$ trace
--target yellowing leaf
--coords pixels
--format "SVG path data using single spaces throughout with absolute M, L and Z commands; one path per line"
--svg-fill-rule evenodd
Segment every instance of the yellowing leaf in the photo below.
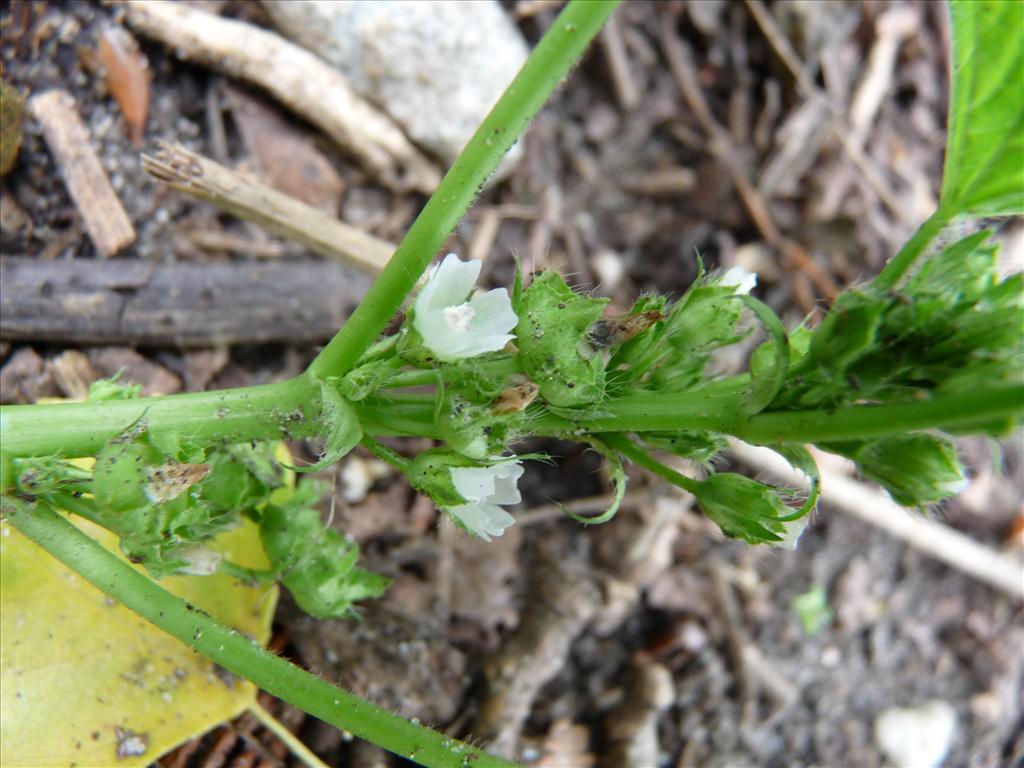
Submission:
M 0 529 L 0 621 L 5 629 L 0 660 L 0 763 L 4 766 L 145 766 L 179 744 L 238 714 L 255 702 L 254 686 L 231 675 L 110 599 L 5 524 Z M 277 588 L 243 586 L 231 577 L 219 574 L 205 577 L 185 576 L 164 579 L 161 584 L 196 607 L 266 644 L 277 597 Z M 235 563 L 252 568 L 267 568 L 256 525 L 246 520 L 243 526 L 218 536 L 212 545 Z M 117 551 L 115 536 L 76 518 L 76 524 L 111 550 Z

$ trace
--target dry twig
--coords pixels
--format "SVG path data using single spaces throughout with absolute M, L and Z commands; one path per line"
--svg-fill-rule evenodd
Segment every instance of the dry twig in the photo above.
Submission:
M 142 155 L 142 165 L 146 171 L 172 188 L 209 203 L 240 218 L 257 223 L 268 231 L 299 243 L 324 256 L 335 258 L 372 274 L 379 272 L 393 253 L 395 246 L 330 217 L 317 209 L 210 160 L 179 145 L 162 142 L 156 156 Z
M 114 190 L 92 146 L 89 134 L 77 115 L 74 98 L 65 90 L 53 90 L 33 97 L 30 103 L 31 112 L 41 125 L 48 145 L 55 158 L 69 193 L 82 217 L 86 230 L 102 257 L 110 257 L 135 240 L 136 235 L 131 222 Z
M 262 87 L 295 112 L 320 128 L 385 182 L 393 186 L 430 193 L 440 180 L 439 171 L 406 137 L 389 117 L 359 97 L 341 74 L 313 54 L 272 32 L 238 21 L 225 19 L 182 3 L 167 3 L 154 0 L 134 0 L 126 5 L 126 20 L 137 30 L 171 47 L 179 57 L 199 62 Z

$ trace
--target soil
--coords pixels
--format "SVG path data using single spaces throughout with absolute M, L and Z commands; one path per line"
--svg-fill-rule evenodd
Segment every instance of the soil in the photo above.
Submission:
M 559 456 L 557 465 L 530 468 L 519 525 L 488 546 L 452 529 L 397 476 L 375 477 L 367 492 L 337 502 L 335 524 L 359 538 L 369 567 L 396 577 L 395 587 L 356 624 L 310 621 L 285 599 L 276 624 L 275 648 L 405 714 L 535 765 L 873 766 L 884 763 L 871 729 L 882 710 L 940 699 L 955 707 L 958 722 L 945 766 L 1024 765 L 1024 627 L 1020 604 L 865 524 L 824 507 L 794 552 L 753 548 L 727 541 L 679 495 L 635 473 L 629 500 L 615 521 L 596 530 L 579 526 L 546 505 L 598 496 L 609 490 L 597 457 L 572 445 L 547 442 L 523 447 Z M 934 206 L 941 176 L 949 31 L 943 4 L 773 2 L 767 10 L 794 49 L 818 95 L 804 93 L 746 4 L 709 1 L 687 4 L 625 3 L 616 14 L 617 33 L 596 44 L 526 134 L 524 159 L 508 179 L 486 191 L 449 240 L 450 251 L 487 253 L 484 281 L 505 286 L 518 255 L 530 270 L 554 266 L 623 309 L 645 290 L 681 295 L 697 273 L 697 253 L 709 268 L 741 266 L 758 273 L 758 293 L 791 325 L 829 301 L 832 289 L 870 279 Z M 100 34 L 122 19 L 119 4 L 11 2 L 1 11 L 3 79 L 25 94 L 67 88 L 138 238 L 116 258 L 155 262 L 221 262 L 245 270 L 256 258 L 307 259 L 313 255 L 168 189 L 143 173 L 122 112 L 107 87 L 96 52 Z M 383 239 L 398 241 L 425 199 L 383 187 L 321 134 L 245 84 L 177 59 L 158 44 L 138 39 L 152 79 L 142 152 L 168 140 L 289 189 L 288 169 L 255 160 L 250 121 L 303 140 L 317 156 L 315 186 L 325 209 Z M 132 350 L 130 339 L 93 349 L 5 338 L 0 332 L 3 403 L 74 394 L 82 382 L 132 363 L 129 375 L 160 392 L 242 386 L 295 375 L 311 360 L 323 338 L 297 337 L 291 343 Z M 2 252 L 83 267 L 98 257 L 35 120 L 27 116 L 16 164 L 3 179 Z M 1021 546 L 1010 534 L 1023 509 L 1020 439 L 998 448 L 966 441 L 963 451 L 976 481 L 965 497 L 931 513 L 994 548 Z M 160 766 L 299 765 L 267 731 L 243 717 L 161 759 Z M 400 763 L 268 698 L 265 702 L 330 766 L 396 765 Z M 669 49 L 681 41 L 724 142 L 711 143 L 698 111 L 682 94 Z M 863 118 L 866 73 L 897 22 L 905 26 L 891 67 L 880 70 L 876 109 Z M 506 5 L 531 44 L 554 19 L 556 5 L 524 0 Z M 823 589 L 830 615 L 815 632 L 803 627 L 794 599 Z M 215 1 L 200 4 L 223 15 L 267 25 L 257 4 Z M 339 467 L 338 487 L 369 467 L 369 457 L 355 454 Z M 857 161 L 837 138 L 834 126 L 856 135 L 864 155 Z M 755 206 L 737 192 L 737 174 L 751 180 Z M 411 439 L 396 445 L 408 453 L 428 447 Z M 262 109 L 238 110 L 239 100 L 257 101 Z M 486 223 L 500 220 L 492 240 Z

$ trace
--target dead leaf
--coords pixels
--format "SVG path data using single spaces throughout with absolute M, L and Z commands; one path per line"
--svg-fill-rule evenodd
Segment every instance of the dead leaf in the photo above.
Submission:
M 105 70 L 107 87 L 118 103 L 124 117 L 133 147 L 137 148 L 141 146 L 149 106 L 150 90 L 150 80 L 147 63 L 135 39 L 122 27 L 109 27 L 101 33 L 98 46 L 98 57 Z
M 0 618 L 4 627 L 4 641 L 0 658 L 0 708 L 5 713 L 0 726 L 0 764 L 9 765 L 145 766 L 176 745 L 238 715 L 255 701 L 255 687 L 241 680 L 227 686 L 212 663 L 110 599 L 5 524 L 0 529 L 0 571 L 4 587 L 0 601 Z M 234 578 L 220 574 L 202 577 L 171 577 L 161 582 L 166 588 L 227 624 L 266 644 L 276 601 L 276 591 L 239 585 Z M 246 521 L 242 527 L 216 538 L 215 547 L 246 567 L 267 567 L 255 524 Z M 82 520 L 73 521 L 112 551 L 118 552 L 115 536 Z
M 344 183 L 326 157 L 316 147 L 311 139 L 287 123 L 280 113 L 259 100 L 236 88 L 227 88 L 226 92 L 232 115 L 247 148 L 252 156 L 259 173 L 268 184 L 333 216 L 337 216 Z

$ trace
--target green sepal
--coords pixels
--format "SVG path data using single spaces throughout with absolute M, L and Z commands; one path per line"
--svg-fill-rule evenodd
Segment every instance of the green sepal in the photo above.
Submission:
M 815 365 L 841 373 L 846 368 L 873 350 L 876 343 L 876 334 L 881 321 L 885 306 L 883 302 L 865 293 L 851 291 L 840 295 L 811 339 L 808 356 Z
M 524 371 L 540 387 L 540 396 L 551 405 L 563 407 L 583 406 L 601 400 L 605 392 L 605 354 L 592 347 L 587 339 L 588 328 L 601 317 L 608 300 L 576 294 L 555 271 L 545 271 L 535 277 L 531 285 L 523 292 L 518 304 L 519 322 L 515 330 Z
M 378 390 L 402 366 L 402 361 L 397 358 L 387 358 L 366 363 L 352 370 L 342 378 L 338 386 L 340 394 L 349 401 L 354 402 L 363 400 Z
M 128 385 L 119 383 L 121 373 L 120 371 L 113 376 L 95 381 L 89 386 L 86 402 L 101 402 L 122 400 L 139 399 L 141 392 L 141 385 L 136 383 Z
M 966 480 L 954 446 L 950 440 L 932 435 L 918 433 L 886 436 L 872 441 L 821 444 L 824 449 L 847 457 L 854 461 L 862 474 L 883 486 L 898 503 L 911 507 L 922 507 L 956 495 L 966 487 Z
M 815 510 L 820 496 L 820 471 L 814 458 L 806 446 L 795 444 L 776 444 L 769 447 L 788 461 L 793 468 L 803 473 L 810 480 L 810 485 L 805 502 L 792 519 L 797 519 L 809 514 Z
M 740 297 L 745 305 L 752 311 L 767 332 L 770 340 L 760 347 L 769 351 L 752 357 L 750 369 L 751 381 L 744 395 L 744 403 L 746 412 L 751 415 L 758 413 L 770 404 L 775 398 L 782 386 L 787 374 L 789 365 L 789 344 L 784 326 L 774 311 L 758 299 L 747 295 Z
M 147 469 L 163 464 L 166 456 L 152 444 L 144 427 L 137 427 L 109 441 L 97 454 L 91 489 L 95 499 L 101 509 L 119 513 L 150 507 L 153 503 L 145 493 L 149 480 Z
M 703 512 L 710 518 L 715 521 L 727 536 L 741 539 L 752 544 L 785 542 L 792 526 L 802 528 L 798 523 L 803 512 L 795 512 L 785 504 L 776 489 L 739 474 L 729 473 L 716 473 L 699 483 L 694 493 Z
M 644 442 L 656 449 L 706 465 L 720 452 L 728 446 L 728 442 L 722 434 L 713 432 L 688 430 L 669 433 L 646 432 L 642 435 Z
M 628 479 L 624 469 L 622 461 L 619 454 L 598 438 L 584 438 L 588 444 L 598 451 L 605 460 L 610 479 L 614 488 L 614 496 L 608 509 L 599 515 L 589 517 L 578 514 L 561 505 L 562 511 L 573 520 L 586 525 L 596 525 L 608 522 L 615 516 L 620 507 L 626 491 Z
M 312 506 L 324 493 L 324 484 L 307 482 L 302 484 L 289 501 L 282 505 L 269 505 L 262 514 L 260 524 L 261 540 L 275 572 L 303 610 L 316 618 L 331 619 L 355 615 L 355 602 L 381 596 L 393 582 L 390 578 L 358 568 L 359 546 L 323 524 L 319 511 Z
M 331 382 L 325 380 L 321 385 L 321 395 L 322 409 L 320 419 L 324 432 L 324 452 L 316 463 L 302 467 L 283 465 L 286 469 L 300 473 L 308 473 L 320 471 L 329 467 L 348 454 L 361 441 L 363 433 L 361 424 L 354 409 Z
M 212 454 L 208 460 L 211 467 L 210 475 L 198 487 L 201 500 L 220 512 L 247 511 L 265 502 L 271 491 L 283 485 L 281 469 L 274 459 L 274 443 L 258 443 L 254 445 L 244 444 L 226 446 Z
M 443 508 L 457 506 L 467 502 L 455 489 L 451 477 L 451 467 L 475 467 L 480 465 L 463 455 L 446 448 L 434 448 L 420 453 L 412 462 L 407 475 L 410 484 L 419 492 L 433 499 L 436 505 Z

